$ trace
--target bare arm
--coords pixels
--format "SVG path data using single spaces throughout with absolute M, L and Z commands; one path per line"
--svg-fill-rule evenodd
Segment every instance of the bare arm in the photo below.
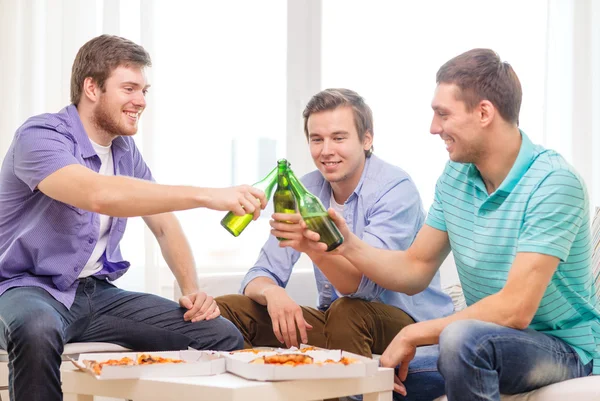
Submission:
M 316 251 L 309 246 L 308 241 L 303 234 L 306 228 L 306 224 L 299 213 L 291 214 L 282 214 L 274 213 L 273 219 L 270 223 L 273 229 L 271 232 L 275 237 L 287 238 L 279 243 L 280 247 L 290 247 L 300 252 L 306 253 L 313 262 L 323 273 L 336 289 L 343 294 L 348 294 L 356 292 L 361 281 L 363 274 L 349 262 L 341 256 L 336 254 Z
M 559 263 L 559 259 L 552 256 L 534 253 L 519 253 L 516 257 L 504 288 L 497 293 L 483 299 L 460 312 L 445 318 L 419 323 L 417 338 L 426 343 L 437 343 L 441 332 L 447 325 L 457 320 L 474 319 L 493 323 L 504 326 L 521 330 L 527 328 L 531 322 L 537 310 L 550 281 Z
M 336 289 L 336 290 L 345 295 L 354 293 L 357 291 L 363 277 L 363 273 L 359 270 L 350 262 L 340 255 L 332 254 L 323 254 L 308 251 L 307 254 L 323 273 Z
M 444 318 L 421 322 L 405 327 L 396 337 L 385 352 L 381 359 L 383 366 L 396 366 L 402 359 L 402 354 L 407 348 L 422 345 L 438 343 L 441 332 L 451 323 L 458 320 L 475 319 L 521 330 L 527 328 L 531 322 L 537 310 L 550 281 L 559 263 L 559 259 L 553 256 L 534 253 L 518 253 L 513 264 L 508 276 L 507 282 L 502 290 L 481 300 L 462 311 Z
M 145 216 L 174 211 L 203 207 L 219 210 L 231 210 L 239 216 L 253 211 L 257 219 L 261 207 L 267 205 L 263 192 L 252 187 L 242 186 L 231 188 L 203 188 L 187 186 L 178 186 L 162 185 L 125 176 L 103 176 L 83 166 L 73 164 L 62 168 L 51 174 L 39 183 L 38 188 L 49 197 L 85 210 L 115 217 Z
M 172 212 L 143 217 L 144 221 L 156 237 L 165 260 L 178 281 L 183 295 L 179 300 L 181 306 L 188 309 L 183 316 L 184 320 L 194 322 L 213 319 L 220 315 L 220 311 L 214 299 L 206 293 L 199 291 L 193 255 L 178 220 Z
M 265 306 L 267 305 L 267 301 L 265 293 L 267 291 L 279 289 L 285 292 L 285 289 L 276 284 L 273 280 L 267 277 L 258 277 L 248 283 L 248 284 L 244 290 L 244 294 L 256 302 L 260 304 Z
M 300 335 L 300 339 L 303 343 L 307 343 L 308 339 L 307 330 L 311 330 L 312 326 L 304 319 L 302 309 L 287 293 L 285 289 L 277 285 L 272 279 L 265 277 L 258 277 L 248 283 L 244 291 L 244 294 L 259 304 L 267 306 L 267 310 L 271 319 L 273 331 L 277 339 L 288 347 L 294 346 L 298 347 L 299 343 L 296 331 L 296 327 Z
M 195 265 L 191 249 L 177 218 L 172 212 L 143 217 L 144 221 L 153 233 L 161 249 L 162 254 L 167 264 L 173 273 L 181 289 L 183 295 L 187 295 L 198 291 L 198 286 Z
M 345 242 L 333 252 L 344 257 L 353 267 L 377 284 L 387 289 L 412 295 L 423 291 L 428 285 L 450 251 L 450 245 L 447 233 L 426 225 L 419 231 L 413 244 L 405 251 L 386 250 L 373 247 L 361 240 L 349 230 L 343 218 L 330 209 L 330 215 L 345 238 Z M 324 244 L 316 242 L 319 235 L 307 229 L 303 235 L 312 241 L 310 245 L 311 249 L 324 257 L 329 257 L 324 251 Z

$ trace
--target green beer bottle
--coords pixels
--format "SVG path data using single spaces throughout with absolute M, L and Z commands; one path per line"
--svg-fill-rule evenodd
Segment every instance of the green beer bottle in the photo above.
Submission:
M 306 189 L 299 179 L 295 175 L 291 169 L 288 169 L 288 175 L 290 182 L 291 188 L 297 201 L 299 212 L 307 225 L 308 229 L 312 230 L 320 235 L 320 242 L 325 243 L 328 247 L 326 251 L 328 252 L 333 250 L 343 243 L 344 238 L 337 227 L 333 222 L 320 200 Z
M 235 237 L 239 236 L 246 227 L 253 219 L 253 214 L 251 213 L 241 216 L 236 215 L 230 211 L 226 215 L 221 221 L 220 224 Z M 270 199 L 272 191 L 277 181 L 278 173 L 278 169 L 274 168 L 267 176 L 260 181 L 252 185 L 254 187 L 263 191 L 268 202 L 269 198 Z
M 296 213 L 296 200 L 291 190 L 288 175 L 290 163 L 285 159 L 278 160 L 277 187 L 273 196 L 274 206 L 274 211 L 277 213 L 283 213 L 292 214 Z M 276 238 L 281 241 L 286 238 Z

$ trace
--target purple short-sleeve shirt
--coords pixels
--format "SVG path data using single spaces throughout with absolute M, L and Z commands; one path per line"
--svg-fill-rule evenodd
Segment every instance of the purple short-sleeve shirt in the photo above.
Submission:
M 54 172 L 68 165 L 80 164 L 98 173 L 101 163 L 83 127 L 76 107 L 72 104 L 55 114 L 47 114 L 31 117 L 17 131 L 0 170 L 0 295 L 12 287 L 34 286 L 43 288 L 68 308 L 72 305 L 78 283 L 77 278 L 90 256 L 99 238 L 99 215 L 52 199 L 36 189 L 39 183 Z M 112 144 L 115 175 L 128 176 L 146 180 L 153 180 L 151 173 L 131 137 L 117 137 Z M 103 256 L 103 269 L 95 275 L 114 280 L 122 275 L 129 268 L 129 263 L 123 260 L 119 247 L 127 222 L 127 218 L 113 218 L 106 251 Z

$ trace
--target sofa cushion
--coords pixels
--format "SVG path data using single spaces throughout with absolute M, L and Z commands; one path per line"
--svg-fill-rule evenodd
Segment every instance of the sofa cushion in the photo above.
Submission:
M 501 401 L 565 401 L 569 400 L 580 401 L 596 401 L 600 400 L 600 376 L 589 376 L 587 377 L 579 378 L 549 385 L 527 393 L 512 395 L 501 395 Z M 446 395 L 435 400 L 436 401 L 447 401 Z

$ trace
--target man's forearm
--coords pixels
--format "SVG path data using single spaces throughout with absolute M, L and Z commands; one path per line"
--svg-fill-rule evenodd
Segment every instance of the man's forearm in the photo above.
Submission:
M 174 215 L 170 214 L 165 216 L 165 222 L 161 227 L 161 232 L 155 233 L 158 242 L 164 259 L 174 275 L 181 289 L 183 295 L 187 295 L 193 293 L 198 292 L 199 288 L 197 281 L 197 274 L 192 252 L 188 242 L 177 220 Z
M 357 291 L 363 276 L 362 272 L 352 265 L 350 262 L 340 255 L 316 253 L 309 252 L 307 254 L 314 264 L 318 266 L 323 273 L 335 288 L 336 290 L 345 295 L 353 293 Z
M 356 269 L 378 285 L 389 290 L 405 293 L 409 295 L 413 295 L 422 291 L 426 288 L 430 281 L 428 277 L 419 273 L 418 265 L 407 256 L 407 252 L 398 250 L 394 251 L 390 250 L 375 248 L 362 241 L 353 234 L 348 241 L 340 247 L 342 256 Z
M 96 185 L 91 190 L 89 209 L 94 212 L 115 217 L 125 217 L 144 216 L 179 210 L 184 210 L 204 206 L 207 195 L 207 189 L 187 186 L 178 186 L 162 185 L 151 182 L 123 176 L 99 176 Z
M 459 320 L 468 320 L 470 319 L 484 321 L 507 327 L 518 329 L 525 329 L 529 324 L 519 319 L 520 314 L 517 308 L 518 302 L 512 302 L 500 292 L 483 299 L 463 310 L 444 318 L 437 319 L 421 322 L 411 325 L 405 327 L 402 332 L 407 338 L 410 343 L 416 346 L 435 344 L 439 343 L 439 337 L 443 330 L 450 324 Z
M 262 276 L 256 278 L 249 282 L 244 290 L 244 294 L 256 302 L 264 306 L 268 305 L 266 297 L 265 292 L 275 287 L 280 288 L 273 280 L 267 277 Z

